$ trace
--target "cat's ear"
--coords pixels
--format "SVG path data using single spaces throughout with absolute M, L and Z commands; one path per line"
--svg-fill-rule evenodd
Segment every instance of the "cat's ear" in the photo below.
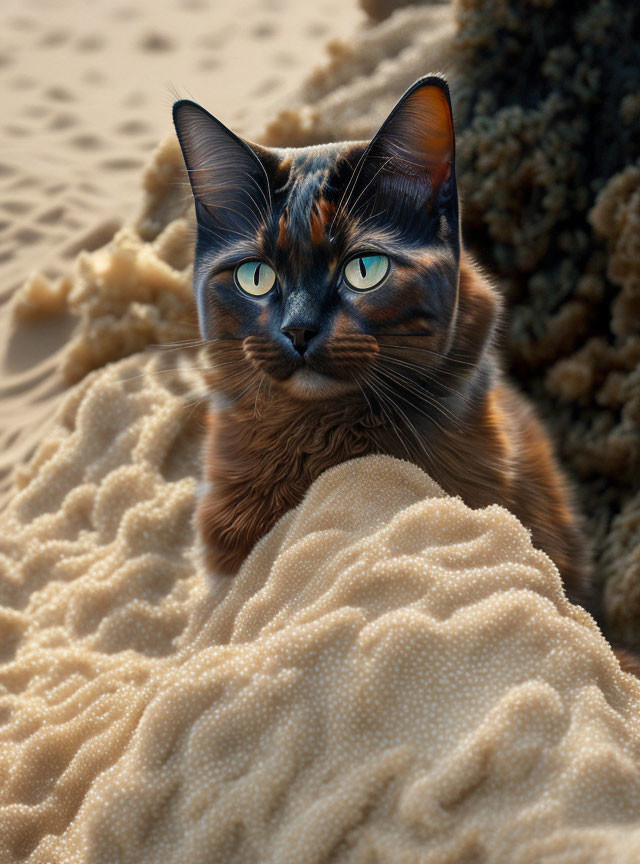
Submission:
M 355 188 L 359 186 L 364 194 L 367 186 L 374 186 L 376 177 L 391 174 L 398 175 L 405 182 L 416 181 L 426 186 L 432 199 L 442 195 L 444 199 L 450 199 L 455 189 L 455 141 L 453 119 L 448 86 L 445 80 L 438 76 L 428 76 L 417 81 L 409 88 L 392 110 L 366 149 L 357 166 L 352 181 Z
M 269 183 L 265 168 L 255 151 L 245 142 L 199 105 L 189 100 L 180 100 L 173 105 L 173 119 L 196 203 L 196 211 L 199 221 L 212 222 L 221 229 L 243 234 L 257 227 L 269 207 Z
M 429 76 L 418 81 L 404 94 L 374 137 L 368 150 L 368 156 L 380 159 L 391 158 L 398 169 L 404 169 L 409 173 L 426 171 L 436 189 L 449 178 L 455 155 L 455 140 L 452 113 L 448 86 L 445 80 L 436 76 Z

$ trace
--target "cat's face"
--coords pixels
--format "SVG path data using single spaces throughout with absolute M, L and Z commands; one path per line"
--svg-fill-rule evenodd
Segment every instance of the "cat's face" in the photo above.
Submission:
M 220 377 L 230 396 L 249 391 L 265 378 L 295 399 L 311 400 L 338 398 L 349 392 L 388 387 L 403 374 L 412 378 L 411 364 L 437 368 L 450 342 L 457 304 L 460 249 L 453 132 L 448 90 L 440 78 L 428 78 L 416 83 L 397 104 L 371 143 L 351 142 L 296 149 L 267 149 L 242 141 L 196 104 L 185 100 L 174 105 L 174 118 L 195 198 L 198 229 L 194 281 L 201 330 L 214 362 L 230 367 Z M 396 366 L 385 369 L 384 357 L 394 357 Z

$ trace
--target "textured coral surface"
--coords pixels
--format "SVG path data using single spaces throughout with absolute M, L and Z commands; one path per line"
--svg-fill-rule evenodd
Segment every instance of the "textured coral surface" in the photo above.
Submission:
M 562 459 L 577 481 L 595 542 L 600 578 L 609 580 L 606 591 L 610 622 L 615 632 L 636 645 L 640 643 L 640 606 L 632 585 L 640 583 L 640 249 L 640 7 L 620 0 L 593 0 L 583 3 L 513 1 L 459 4 L 459 116 L 463 130 L 459 152 L 467 238 L 481 259 L 500 277 L 511 307 L 505 354 L 511 371 L 534 396 L 554 430 Z M 635 540 L 629 529 L 635 520 Z
M 368 457 L 331 469 L 256 548 L 236 579 L 210 587 L 195 552 L 191 525 L 198 458 L 198 417 L 184 407 L 201 383 L 178 357 L 172 375 L 154 375 L 156 360 L 130 358 L 89 375 L 65 401 L 55 430 L 20 477 L 21 490 L 7 511 L 0 536 L 2 663 L 0 670 L 0 861 L 59 862 L 274 862 L 509 861 L 634 862 L 640 854 L 640 683 L 623 672 L 590 616 L 566 601 L 556 569 L 513 516 L 496 505 L 478 512 L 447 496 L 415 466 L 386 457 Z

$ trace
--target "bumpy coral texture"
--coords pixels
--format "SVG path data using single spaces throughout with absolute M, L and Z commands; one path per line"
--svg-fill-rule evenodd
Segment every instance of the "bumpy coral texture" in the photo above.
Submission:
M 210 585 L 194 551 L 193 522 L 201 412 L 192 404 L 202 386 L 191 359 L 176 351 L 170 375 L 155 358 L 131 357 L 85 377 L 62 405 L 57 426 L 20 477 L 20 490 L 5 514 L 0 536 L 2 663 L 0 673 L 0 861 L 46 864 L 97 862 L 192 864 L 320 864 L 324 862 L 528 862 L 559 859 L 568 864 L 633 864 L 640 854 L 640 682 L 624 673 L 589 615 L 566 601 L 557 572 L 515 517 L 496 505 L 478 512 L 447 496 L 416 466 L 376 455 L 335 467 L 316 481 L 304 502 L 260 542 L 235 579 Z
M 511 307 L 506 356 L 512 373 L 532 393 L 553 427 L 563 462 L 577 479 L 595 543 L 600 578 L 607 581 L 605 597 L 612 632 L 637 647 L 640 641 L 638 497 L 640 493 L 640 116 L 640 45 L 637 39 L 640 11 L 636 5 L 605 0 L 574 5 L 558 2 L 514 2 L 482 4 L 487 16 L 478 16 L 478 5 L 465 3 L 459 6 L 461 65 L 459 110 L 464 129 L 460 149 L 467 235 L 473 247 L 501 278 Z

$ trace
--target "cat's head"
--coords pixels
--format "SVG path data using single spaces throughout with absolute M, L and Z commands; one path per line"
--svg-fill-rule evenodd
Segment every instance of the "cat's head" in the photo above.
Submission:
M 384 368 L 384 356 L 406 361 L 405 375 L 411 378 L 410 363 L 437 367 L 450 348 L 457 313 L 460 259 L 460 232 L 454 158 L 454 131 L 448 87 L 443 79 L 433 75 L 417 81 L 399 100 L 371 142 L 347 142 L 289 149 L 266 148 L 242 140 L 196 103 L 184 99 L 174 104 L 173 117 L 195 199 L 198 235 L 194 266 L 194 282 L 201 332 L 209 344 L 212 358 L 222 367 L 230 395 L 245 391 L 265 378 L 294 399 L 332 399 L 377 382 L 382 389 L 403 374 L 402 366 Z

